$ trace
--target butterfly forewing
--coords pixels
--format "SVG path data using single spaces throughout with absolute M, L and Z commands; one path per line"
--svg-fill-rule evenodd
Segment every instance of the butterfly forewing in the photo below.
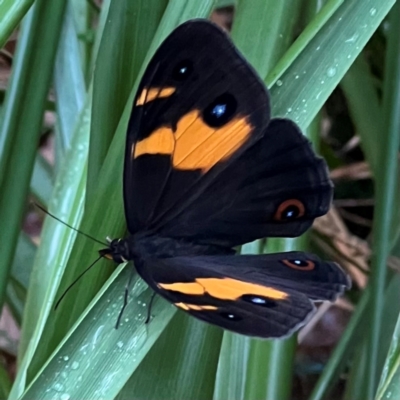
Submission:
M 168 222 L 172 222 L 175 215 L 186 209 L 186 205 L 210 184 L 226 165 L 230 164 L 247 148 L 261 137 L 269 121 L 269 103 L 267 91 L 250 66 L 244 61 L 223 32 L 212 24 L 202 21 L 184 23 L 172 33 L 158 49 L 149 65 L 140 85 L 134 104 L 128 130 L 124 172 L 124 202 L 129 231 L 133 233 L 145 229 L 157 230 Z

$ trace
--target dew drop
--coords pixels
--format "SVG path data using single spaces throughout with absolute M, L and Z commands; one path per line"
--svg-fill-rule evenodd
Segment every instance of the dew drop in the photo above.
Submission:
M 69 357 L 68 356 L 64 356 L 63 359 L 64 361 L 68 361 L 69 359 Z
M 276 85 L 279 87 L 281 87 L 283 84 L 282 80 L 277 79 L 279 80 L 276 81 Z
M 67 393 L 63 393 L 60 397 L 61 400 L 68 400 L 70 399 L 70 395 Z
M 64 386 L 62 384 L 58 383 L 57 383 L 53 385 L 53 389 L 58 392 L 60 392 L 64 390 Z
M 371 8 L 370 10 L 370 14 L 371 16 L 375 16 L 375 15 L 377 11 L 375 8 Z
M 327 71 L 327 76 L 330 77 L 334 77 L 336 75 L 337 71 L 338 70 L 334 67 L 330 67 Z
M 79 362 L 75 361 L 71 364 L 71 369 L 75 370 L 79 368 L 80 364 L 79 366 Z

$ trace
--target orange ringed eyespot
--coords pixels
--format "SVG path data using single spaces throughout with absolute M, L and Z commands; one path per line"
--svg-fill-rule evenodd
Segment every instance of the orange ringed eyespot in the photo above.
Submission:
M 274 215 L 274 220 L 279 221 L 286 221 L 302 217 L 305 213 L 305 207 L 303 203 L 299 200 L 295 199 L 290 199 L 281 203 L 278 207 Z
M 293 269 L 304 271 L 310 271 L 314 269 L 316 264 L 312 261 L 308 260 L 301 260 L 295 259 L 291 260 L 285 259 L 286 260 L 282 260 L 282 263 L 289 267 Z

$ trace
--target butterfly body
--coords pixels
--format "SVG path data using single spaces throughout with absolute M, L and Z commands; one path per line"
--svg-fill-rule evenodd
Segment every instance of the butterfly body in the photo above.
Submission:
M 267 338 L 287 336 L 306 322 L 314 310 L 313 300 L 333 300 L 351 284 L 347 276 L 336 263 L 322 261 L 312 254 L 297 252 L 252 256 L 235 255 L 234 247 L 264 237 L 297 237 L 308 229 L 316 217 L 325 214 L 329 208 L 333 190 L 325 162 L 314 154 L 311 145 L 294 123 L 286 119 L 270 119 L 269 95 L 267 90 L 252 68 L 241 56 L 222 30 L 207 21 L 194 20 L 181 25 L 164 41 L 150 62 L 139 86 L 128 127 L 124 169 L 124 193 L 125 213 L 130 236 L 125 239 L 115 240 L 100 254 L 120 262 L 132 260 L 140 276 L 158 293 L 177 307 L 202 320 L 242 334 Z

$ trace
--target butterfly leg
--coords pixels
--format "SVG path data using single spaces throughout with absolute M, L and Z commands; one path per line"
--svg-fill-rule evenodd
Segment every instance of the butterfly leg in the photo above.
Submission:
M 155 298 L 156 293 L 154 292 L 153 291 L 148 308 L 147 312 L 148 310 L 146 321 L 145 319 L 145 324 L 148 324 L 151 318 L 151 310 L 154 298 Z
M 124 294 L 124 300 L 119 314 L 117 320 L 115 327 L 115 329 L 118 329 L 119 326 L 122 318 L 123 313 L 128 303 L 129 295 L 130 290 L 133 277 L 135 274 L 135 269 L 132 268 L 130 276 L 128 281 L 125 287 Z

